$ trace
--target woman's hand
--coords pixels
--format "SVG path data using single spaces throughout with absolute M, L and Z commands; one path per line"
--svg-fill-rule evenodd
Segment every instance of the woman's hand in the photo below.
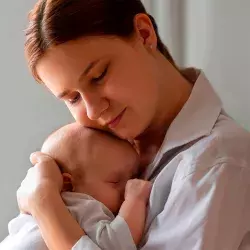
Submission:
M 71 249 L 76 243 L 85 233 L 78 224 L 69 212 L 61 197 L 61 192 L 63 185 L 63 178 L 59 168 L 54 160 L 50 157 L 40 152 L 38 152 L 31 155 L 30 159 L 34 167 L 30 168 L 25 178 L 17 192 L 18 203 L 21 212 L 30 214 L 35 218 L 45 242 L 49 249 L 58 249 L 62 250 L 67 249 Z
M 35 166 L 28 170 L 27 174 L 25 178 L 22 182 L 17 192 L 17 198 L 20 211 L 24 213 L 32 214 L 32 210 L 34 206 L 39 205 L 45 197 L 48 198 L 48 194 L 57 192 L 59 196 L 62 189 L 63 184 L 63 180 L 62 175 L 59 168 L 56 163 L 51 157 L 40 152 L 35 153 L 31 154 L 30 159 L 31 163 Z

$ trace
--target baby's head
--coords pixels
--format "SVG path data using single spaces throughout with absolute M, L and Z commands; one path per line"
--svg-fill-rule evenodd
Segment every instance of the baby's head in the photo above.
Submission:
M 63 173 L 68 173 L 71 177 L 72 187 L 75 192 L 84 193 L 92 196 L 92 197 L 106 205 L 112 212 L 116 213 L 119 209 L 122 202 L 123 203 L 125 186 L 127 181 L 135 176 L 138 170 L 138 164 L 139 162 L 137 153 L 129 143 L 114 136 L 103 132 L 87 128 L 75 123 L 64 126 L 49 136 L 42 146 L 42 151 L 54 158 L 60 167 Z

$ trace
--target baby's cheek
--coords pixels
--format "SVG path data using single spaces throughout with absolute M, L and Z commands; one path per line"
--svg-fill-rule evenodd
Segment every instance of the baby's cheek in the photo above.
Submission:
M 103 203 L 103 204 L 109 208 L 109 210 L 115 214 L 117 214 L 123 201 L 123 199 L 121 197 L 120 193 L 116 190 L 112 190 L 111 192 L 111 189 L 107 195 L 106 195 L 104 200 Z

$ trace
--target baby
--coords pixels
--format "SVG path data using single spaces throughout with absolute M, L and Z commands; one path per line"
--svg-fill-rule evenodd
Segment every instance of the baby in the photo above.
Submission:
M 41 151 L 49 155 L 54 158 L 61 169 L 64 179 L 64 192 L 62 196 L 69 210 L 78 222 L 88 237 L 102 249 L 120 249 L 135 249 L 139 243 L 143 233 L 146 215 L 146 208 L 151 188 L 151 184 L 147 181 L 132 179 L 137 175 L 138 171 L 139 162 L 137 153 L 129 143 L 106 133 L 83 127 L 77 124 L 70 124 L 54 132 L 45 142 Z M 28 241 L 25 246 L 17 248 L 3 248 L 6 249 L 46 249 L 46 246 L 42 239 L 36 225 L 36 237 L 31 238 L 28 234 L 26 239 L 22 238 L 22 242 Z M 15 241 L 15 232 L 23 232 L 20 227 L 25 228 L 24 218 L 16 217 L 9 225 L 10 234 L 5 241 L 8 241 L 8 237 Z M 27 221 L 31 224 L 31 215 Z M 35 232 L 29 229 L 29 232 Z

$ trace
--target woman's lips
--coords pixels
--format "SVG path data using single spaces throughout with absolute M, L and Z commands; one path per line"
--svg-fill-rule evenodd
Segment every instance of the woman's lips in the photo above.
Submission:
M 114 129 L 116 127 L 117 127 L 121 120 L 126 110 L 125 108 L 117 117 L 107 124 L 109 128 Z

